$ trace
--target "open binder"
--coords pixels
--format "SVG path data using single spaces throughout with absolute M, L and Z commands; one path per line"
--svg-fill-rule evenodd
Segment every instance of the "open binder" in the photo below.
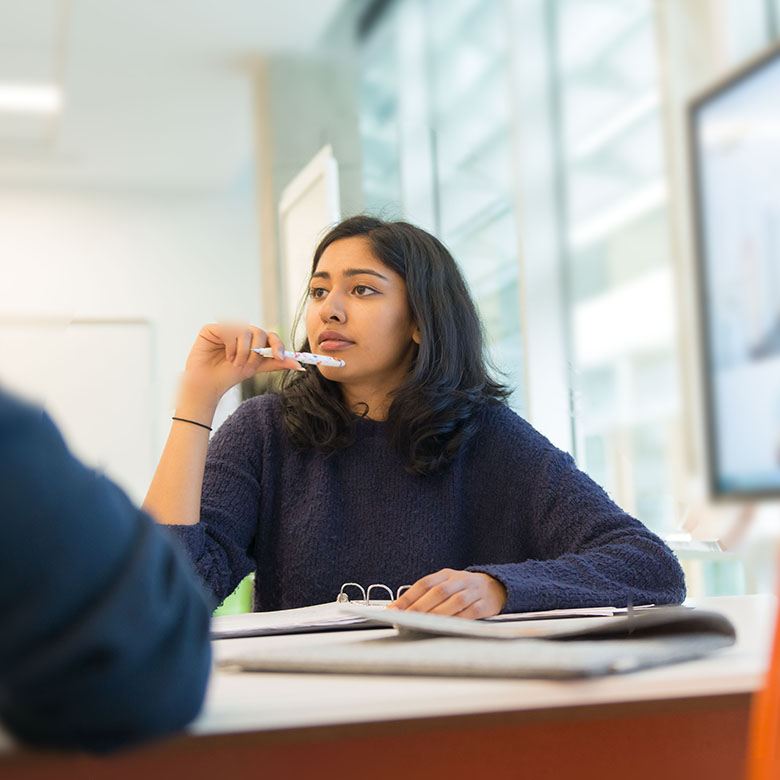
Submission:
M 617 618 L 589 619 L 585 625 L 580 619 L 565 629 L 558 620 L 551 624 L 500 625 L 464 619 L 388 610 L 369 613 L 373 622 L 397 628 L 395 635 L 378 638 L 348 637 L 340 644 L 286 647 L 251 645 L 245 653 L 230 658 L 225 664 L 245 671 L 383 674 L 569 679 L 630 672 L 644 668 L 694 659 L 731 645 L 735 640 L 735 629 L 724 615 L 679 607 L 662 607 Z M 345 614 L 365 615 L 368 607 L 342 606 Z
M 214 617 L 211 621 L 211 639 L 221 639 L 327 631 L 382 628 L 383 624 L 374 622 L 371 615 L 382 610 L 410 586 L 401 586 L 395 594 L 388 586 L 381 584 L 370 585 L 367 589 L 356 583 L 347 582 L 342 585 L 338 595 L 333 602 L 286 610 L 240 614 Z M 369 611 L 359 614 L 346 614 L 342 608 L 345 604 L 355 604 L 349 597 L 349 592 L 359 592 L 361 596 L 358 603 Z M 371 595 L 377 592 L 390 597 L 379 599 Z
M 326 603 L 294 609 L 223 616 L 211 618 L 211 639 L 221 639 L 327 631 L 382 628 L 387 624 L 373 618 L 382 616 L 386 612 L 384 608 L 411 586 L 403 585 L 394 594 L 388 586 L 380 584 L 370 585 L 367 589 L 356 583 L 347 582 L 343 584 L 334 601 Z M 627 613 L 626 609 L 608 606 L 507 614 L 498 615 L 478 623 L 530 621 L 544 621 L 547 625 L 550 619 L 608 617 Z M 344 610 L 345 606 L 351 607 L 360 605 L 362 610 Z M 646 609 L 653 605 L 644 605 L 634 610 Z M 350 598 L 350 594 L 359 594 L 359 598 Z M 376 598 L 377 593 L 385 598 Z

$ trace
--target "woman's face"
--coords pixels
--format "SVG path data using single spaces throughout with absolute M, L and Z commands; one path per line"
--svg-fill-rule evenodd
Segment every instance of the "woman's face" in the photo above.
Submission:
M 396 388 L 407 374 L 419 339 L 419 333 L 408 306 L 406 286 L 402 277 L 374 257 L 369 239 L 359 236 L 336 240 L 325 249 L 311 278 L 309 303 L 306 314 L 306 327 L 311 351 L 343 359 L 347 365 L 340 368 L 317 366 L 327 379 L 362 388 L 370 388 L 371 394 L 386 393 Z

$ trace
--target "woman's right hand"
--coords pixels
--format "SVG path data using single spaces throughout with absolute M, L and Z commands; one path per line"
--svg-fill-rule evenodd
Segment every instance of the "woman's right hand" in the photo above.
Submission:
M 194 525 L 199 521 L 201 494 L 210 428 L 217 405 L 223 394 L 235 384 L 258 373 L 283 369 L 303 369 L 298 362 L 290 358 L 269 359 L 252 352 L 252 348 L 270 347 L 277 356 L 282 355 L 284 348 L 278 336 L 255 327 L 212 324 L 202 327 L 188 357 L 180 387 L 171 431 L 144 502 L 144 509 L 163 524 Z
M 285 369 L 302 370 L 302 366 L 295 360 L 283 357 L 284 347 L 278 335 L 253 326 L 240 326 L 220 324 L 210 324 L 202 327 L 189 353 L 185 366 L 184 381 L 188 394 L 197 394 L 200 401 L 215 405 L 224 393 L 236 384 L 259 373 Z M 270 346 L 276 357 L 272 359 L 266 358 L 250 350 Z

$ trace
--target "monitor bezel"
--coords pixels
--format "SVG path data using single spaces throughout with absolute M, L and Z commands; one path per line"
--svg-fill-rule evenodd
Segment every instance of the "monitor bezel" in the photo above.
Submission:
M 715 99 L 764 68 L 780 60 L 780 43 L 774 43 L 740 66 L 725 73 L 688 101 L 686 114 L 687 120 L 687 139 L 690 180 L 690 207 L 694 224 L 693 237 L 695 280 L 698 314 L 698 344 L 700 375 L 700 384 L 705 406 L 704 444 L 708 494 L 710 498 L 725 501 L 772 499 L 780 498 L 780 488 L 752 489 L 724 489 L 718 483 L 718 442 L 716 434 L 715 403 L 712 385 L 713 369 L 710 353 L 710 309 L 707 292 L 709 279 L 704 254 L 705 241 L 702 202 L 701 175 L 696 132 L 698 113 Z

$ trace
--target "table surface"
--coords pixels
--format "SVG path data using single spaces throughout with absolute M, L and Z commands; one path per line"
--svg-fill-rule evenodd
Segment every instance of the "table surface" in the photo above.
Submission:
M 529 711 L 582 706 L 753 693 L 760 685 L 766 668 L 777 609 L 775 596 L 766 594 L 692 599 L 685 604 L 726 614 L 737 628 L 737 644 L 702 659 L 617 676 L 571 681 L 415 677 L 362 675 L 252 673 L 216 669 L 210 682 L 204 709 L 188 731 L 195 735 L 211 735 L 404 720 L 429 717 Z M 250 651 L 253 643 L 276 643 L 283 646 L 341 643 L 388 635 L 392 630 L 365 630 L 350 632 L 220 640 L 213 643 L 215 660 L 223 661 Z
M 355 675 L 244 673 L 217 668 L 211 678 L 203 712 L 184 734 L 107 757 L 19 750 L 0 736 L 0 775 L 11 780 L 82 780 L 136 780 L 140 777 L 187 777 L 196 780 L 227 776 L 234 780 L 253 780 L 261 767 L 268 777 L 317 777 L 323 780 L 365 778 L 368 765 L 375 780 L 439 777 L 466 780 L 488 775 L 496 780 L 516 778 L 521 765 L 524 777 L 575 777 L 585 780 L 631 777 L 635 780 L 703 776 L 717 780 L 731 780 L 743 774 L 752 693 L 763 683 L 777 611 L 773 595 L 700 599 L 689 604 L 727 614 L 737 629 L 737 644 L 702 659 L 623 675 L 571 681 Z M 361 631 L 215 641 L 215 659 L 226 660 L 246 652 L 257 642 L 285 647 L 363 641 L 391 631 Z
M 363 675 L 255 673 L 214 668 L 202 713 L 187 730 L 192 737 L 264 732 L 271 733 L 311 728 L 408 721 L 415 719 L 505 713 L 564 712 L 568 708 L 751 694 L 760 687 L 767 666 L 778 602 L 772 594 L 691 599 L 685 604 L 726 614 L 737 628 L 736 644 L 702 659 L 627 674 L 584 680 L 529 680 Z M 213 642 L 215 662 L 246 654 L 255 643 L 276 643 L 281 646 L 316 645 L 361 641 L 391 634 L 393 629 L 383 629 L 220 640 Z M 13 741 L 0 730 L 0 753 L 15 753 Z

